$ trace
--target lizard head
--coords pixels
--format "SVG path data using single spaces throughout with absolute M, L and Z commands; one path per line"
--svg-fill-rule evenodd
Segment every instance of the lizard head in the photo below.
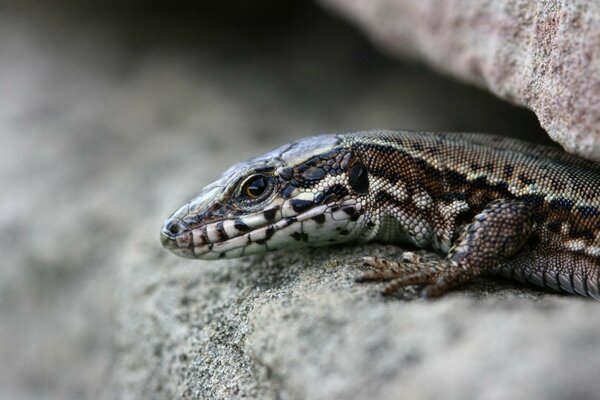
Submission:
M 209 259 L 238 257 L 288 247 L 329 245 L 356 239 L 364 222 L 369 180 L 366 165 L 339 136 L 330 135 L 308 138 L 273 150 L 264 155 L 231 167 L 215 182 L 204 188 L 198 196 L 178 209 L 164 224 L 161 231 L 161 242 L 166 248 L 183 257 Z

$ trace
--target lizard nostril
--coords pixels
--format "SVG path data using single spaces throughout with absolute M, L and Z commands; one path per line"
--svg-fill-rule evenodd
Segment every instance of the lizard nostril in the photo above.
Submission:
M 181 230 L 181 226 L 178 220 L 174 219 L 172 219 L 166 223 L 165 229 L 167 232 L 173 236 L 176 236 Z
M 192 237 L 191 231 L 188 225 L 180 219 L 175 217 L 171 217 L 166 221 L 161 230 L 160 239 L 163 246 L 171 250 L 186 246 L 191 241 Z

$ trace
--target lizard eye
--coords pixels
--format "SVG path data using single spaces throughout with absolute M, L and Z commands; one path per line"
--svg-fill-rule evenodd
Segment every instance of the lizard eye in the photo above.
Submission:
M 241 194 L 250 199 L 255 199 L 264 194 L 269 186 L 269 181 L 267 177 L 263 175 L 258 174 L 250 177 L 243 183 Z

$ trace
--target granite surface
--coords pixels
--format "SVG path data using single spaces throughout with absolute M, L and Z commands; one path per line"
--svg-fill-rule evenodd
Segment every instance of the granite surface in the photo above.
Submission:
M 552 139 L 562 144 L 565 149 L 591 159 L 600 160 L 600 3 L 593 0 L 560 1 L 512 0 L 487 1 L 451 0 L 428 0 L 422 1 L 400 0 L 319 0 L 323 4 L 345 16 L 364 29 L 374 41 L 390 54 L 417 59 L 437 70 L 482 87 L 500 97 L 533 110 L 544 128 Z
M 0 250 L 0 399 L 327 398 L 592 398 L 599 394 L 600 322 L 594 317 L 598 304 L 584 299 L 556 295 L 501 280 L 485 279 L 432 303 L 414 299 L 411 290 L 391 299 L 381 298 L 378 285 L 357 285 L 352 278 L 362 271 L 352 260 L 364 254 L 399 255 L 400 248 L 380 245 L 350 246 L 214 262 L 191 261 L 178 258 L 160 248 L 157 232 L 170 212 L 233 163 L 293 139 L 316 133 L 374 128 L 485 131 L 545 140 L 534 116 L 471 87 L 460 85 L 423 69 L 382 57 L 354 30 L 315 7 L 300 2 L 284 7 L 265 2 L 245 10 L 187 8 L 175 13 L 162 7 L 78 9 L 4 6 L 0 18 Z

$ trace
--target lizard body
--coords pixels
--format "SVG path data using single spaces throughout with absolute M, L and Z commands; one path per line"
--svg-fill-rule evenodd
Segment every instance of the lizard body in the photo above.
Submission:
M 407 251 L 398 261 L 367 257 L 362 261 L 374 269 L 360 280 L 389 281 L 384 292 L 389 293 L 408 285 L 424 285 L 423 296 L 434 297 L 483 273 L 498 273 L 511 278 L 556 290 L 600 299 L 600 164 L 568 154 L 558 149 L 485 134 L 442 134 L 401 131 L 370 131 L 366 132 L 311 137 L 276 149 L 264 155 L 232 167 L 216 182 L 206 187 L 199 196 L 179 209 L 165 222 L 161 234 L 162 244 L 180 256 L 207 259 L 237 257 L 278 249 L 302 246 L 321 246 L 335 243 L 375 241 L 410 245 L 430 250 L 445 257 L 434 261 Z

